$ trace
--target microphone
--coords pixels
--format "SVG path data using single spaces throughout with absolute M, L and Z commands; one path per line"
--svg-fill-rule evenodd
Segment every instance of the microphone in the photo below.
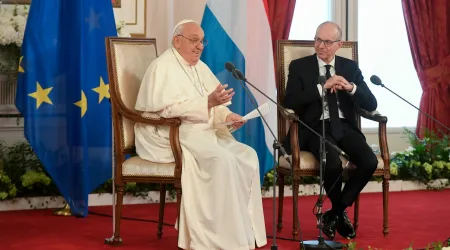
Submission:
M 376 75 L 372 75 L 370 78 L 371 82 L 376 85 L 380 86 L 385 87 L 382 83 L 381 79 L 377 76 Z
M 226 62 L 225 64 L 225 68 L 226 68 L 228 72 L 231 72 L 235 70 L 235 68 L 234 64 L 230 62 Z
M 326 78 L 324 75 L 320 75 L 318 79 L 319 84 L 324 85 L 327 79 Z
M 243 74 L 240 70 L 236 69 L 236 74 L 239 79 L 244 81 L 247 82 L 247 80 Z
M 288 155 L 282 145 L 278 142 L 277 138 L 258 108 L 258 106 L 255 100 L 251 97 L 251 93 L 249 93 L 249 90 L 243 84 L 243 87 L 250 100 L 251 100 L 253 105 L 259 114 L 261 118 L 269 130 L 272 135 L 274 139 L 274 143 L 273 145 L 274 149 L 279 149 L 279 151 L 289 164 L 292 164 L 290 159 Z M 240 70 L 236 69 L 233 63 L 229 62 L 225 62 L 225 69 L 226 67 L 227 71 L 232 72 L 233 77 L 241 81 L 246 80 L 243 74 Z M 274 156 L 275 158 L 275 153 Z
M 423 114 L 430 118 L 434 121 L 439 124 L 443 127 L 450 131 L 450 128 L 446 126 L 430 115 L 420 109 L 402 97 L 384 85 L 379 77 L 375 75 L 373 75 L 370 77 L 370 81 L 375 85 L 380 86 L 386 89 L 404 101 L 416 109 Z

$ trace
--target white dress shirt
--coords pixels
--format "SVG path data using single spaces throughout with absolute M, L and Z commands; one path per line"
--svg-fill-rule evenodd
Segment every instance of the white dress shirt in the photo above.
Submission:
M 319 71 L 320 75 L 326 76 L 326 69 L 325 65 L 327 65 L 325 62 L 318 57 L 317 56 Z M 327 101 L 325 97 L 324 104 L 324 111 L 325 109 L 324 115 L 320 117 L 320 120 L 325 119 L 329 119 L 329 109 Z M 335 75 L 335 56 L 330 63 L 328 65 L 331 65 L 330 70 L 330 74 L 331 76 Z M 322 98 L 324 94 L 325 95 L 327 90 L 323 88 L 321 84 L 317 84 L 317 87 L 320 95 Z M 338 110 L 340 119 L 341 118 L 345 118 L 343 113 L 340 108 L 339 103 L 339 99 L 337 103 L 338 105 Z M 353 84 L 353 89 L 351 92 L 347 92 L 351 95 L 355 93 L 357 86 Z

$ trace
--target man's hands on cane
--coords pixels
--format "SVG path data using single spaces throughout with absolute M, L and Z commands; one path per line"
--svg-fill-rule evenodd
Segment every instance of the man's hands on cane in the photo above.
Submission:
M 331 89 L 331 93 L 335 92 L 338 90 L 347 90 L 345 91 L 351 92 L 352 91 L 354 86 L 347 81 L 344 77 L 336 75 L 334 75 L 327 80 L 324 86 L 326 90 L 327 89 Z
M 208 109 L 228 102 L 231 101 L 233 94 L 234 96 L 233 88 L 231 88 L 227 90 L 225 90 L 228 86 L 227 84 L 223 85 L 219 84 L 215 90 L 208 96 Z

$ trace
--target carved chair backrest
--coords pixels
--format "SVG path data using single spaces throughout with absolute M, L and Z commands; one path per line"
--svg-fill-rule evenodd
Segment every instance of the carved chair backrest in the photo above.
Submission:
M 277 93 L 277 100 L 279 103 L 283 103 L 289 71 L 289 66 L 292 60 L 315 54 L 313 39 L 309 41 L 305 40 L 277 40 L 276 71 Z M 357 42 L 352 42 L 344 41 L 341 49 L 338 50 L 336 54 L 339 56 L 354 60 L 354 61 L 358 62 L 357 47 Z M 290 125 L 288 124 L 278 111 L 278 137 L 280 140 L 286 136 Z
M 148 67 L 157 56 L 156 39 L 140 38 L 134 38 L 110 37 L 106 39 L 107 49 L 107 60 L 108 64 L 111 98 L 115 145 L 122 149 L 118 151 L 134 151 L 135 142 L 134 131 L 134 122 L 124 117 L 119 111 L 122 110 L 125 112 L 133 113 L 140 85 L 144 75 Z

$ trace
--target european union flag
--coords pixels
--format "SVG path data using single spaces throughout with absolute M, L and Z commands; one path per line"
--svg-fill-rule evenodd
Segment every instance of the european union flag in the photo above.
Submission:
M 25 136 L 45 168 L 70 206 L 72 213 L 81 216 L 86 216 L 88 211 L 88 194 L 112 176 L 112 127 L 109 89 L 105 47 L 105 36 L 117 36 L 111 0 L 33 0 L 31 4 L 22 47 L 17 88 L 16 106 L 24 117 L 25 127 Z

